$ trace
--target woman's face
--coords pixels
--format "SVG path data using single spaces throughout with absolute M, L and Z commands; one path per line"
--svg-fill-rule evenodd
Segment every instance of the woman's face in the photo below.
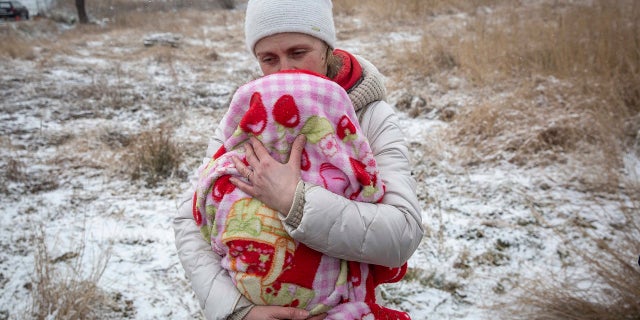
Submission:
M 259 63 L 261 69 L 264 75 L 269 75 L 284 70 L 303 70 L 310 71 L 324 75 L 327 75 L 327 66 L 326 57 L 327 45 L 321 40 L 312 36 L 300 33 L 281 33 L 266 37 L 258 41 L 255 46 L 254 51 Z

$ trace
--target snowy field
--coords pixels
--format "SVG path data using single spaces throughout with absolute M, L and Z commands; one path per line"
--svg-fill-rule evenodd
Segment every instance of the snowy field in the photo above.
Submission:
M 177 48 L 159 45 L 144 47 L 143 40 L 166 31 L 145 29 L 100 31 L 100 26 L 85 31 L 52 23 L 43 28 L 32 21 L 6 25 L 38 43 L 29 58 L 0 59 L 0 166 L 4 168 L 0 190 L 0 319 L 24 319 L 33 302 L 35 239 L 44 234 L 49 256 L 56 266 L 77 265 L 88 275 L 108 256 L 99 286 L 112 301 L 104 318 L 161 319 L 200 319 L 199 307 L 177 258 L 171 221 L 205 152 L 208 135 L 213 131 L 234 88 L 257 74 L 257 67 L 243 45 L 241 12 L 211 12 L 205 20 L 200 17 L 198 26 L 176 30 L 181 42 Z M 399 112 L 412 151 L 426 236 L 410 262 L 410 275 L 402 282 L 384 287 L 383 293 L 389 305 L 408 311 L 414 319 L 491 319 L 494 304 L 507 301 L 526 280 L 561 273 L 579 274 L 584 271 L 566 244 L 592 249 L 581 234 L 586 230 L 614 242 L 624 227 L 623 208 L 632 206 L 623 189 L 612 193 L 596 193 L 581 187 L 567 166 L 554 165 L 522 167 L 504 160 L 470 164 L 460 161 L 458 147 L 444 138 L 443 131 L 453 124 L 430 113 L 415 117 Z M 182 165 L 170 177 L 153 184 L 131 179 L 127 169 L 141 132 L 151 132 L 159 127 L 166 128 L 183 152 Z M 376 35 L 353 31 L 340 36 L 340 47 L 369 58 L 377 65 L 383 65 L 384 52 L 375 50 L 379 45 L 391 46 L 420 39 L 420 32 L 407 27 Z M 447 91 L 429 82 L 414 84 L 427 89 L 431 109 L 462 108 L 476 93 L 463 81 L 452 74 Z M 623 177 L 633 182 L 638 180 L 640 161 L 634 152 L 626 157 Z M 443 29 L 454 30 L 466 22 L 464 15 L 433 18 Z M 336 25 L 356 28 L 364 22 L 338 17 Z M 404 91 L 392 86 L 388 102 L 396 104 Z

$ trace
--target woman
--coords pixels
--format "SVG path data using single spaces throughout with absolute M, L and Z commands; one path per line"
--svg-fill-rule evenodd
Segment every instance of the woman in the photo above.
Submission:
M 281 213 L 283 225 L 292 238 L 324 254 L 346 260 L 391 267 L 398 267 L 404 264 L 418 247 L 423 235 L 419 205 L 415 193 L 415 180 L 411 177 L 408 151 L 392 107 L 383 101 L 385 93 L 381 74 L 367 61 L 340 50 L 334 50 L 336 38 L 332 14 L 332 3 L 328 0 L 248 0 L 245 22 L 245 35 L 247 46 L 257 59 L 263 74 L 268 75 L 284 70 L 306 70 L 328 76 L 347 90 L 360 120 L 360 125 L 370 144 L 379 168 L 379 176 L 387 187 L 382 202 L 375 204 L 352 201 L 301 180 L 300 167 L 301 154 L 305 143 L 303 135 L 294 141 L 288 163 L 281 163 L 270 157 L 267 150 L 254 138 L 245 147 L 249 166 L 237 160 L 235 164 L 238 170 L 249 179 L 248 183 L 236 178 L 230 181 L 241 190 Z M 183 266 L 208 319 L 306 319 L 309 312 L 294 308 L 271 306 L 252 306 L 236 289 L 229 276 L 220 265 L 220 257 L 213 253 L 194 222 L 190 201 L 184 201 L 174 221 L 177 248 Z M 221 128 L 217 128 L 207 150 L 207 161 L 221 145 Z

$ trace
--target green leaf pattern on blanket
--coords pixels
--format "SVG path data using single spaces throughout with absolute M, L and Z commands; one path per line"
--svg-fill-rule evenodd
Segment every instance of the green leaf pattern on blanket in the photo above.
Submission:
M 204 224 L 200 227 L 200 231 L 204 239 L 210 244 L 211 240 L 212 232 L 214 237 L 218 235 L 217 228 L 215 217 L 217 210 L 215 206 L 210 205 L 206 207 L 206 217 L 210 224 Z M 210 188 L 209 191 L 210 193 Z
M 262 224 L 260 219 L 255 215 L 263 205 L 260 201 L 253 199 L 250 201 L 238 201 L 233 205 L 234 211 L 240 214 L 228 219 L 226 230 L 225 232 L 231 235 L 236 234 L 247 234 L 257 238 L 262 230 Z
M 238 218 L 233 219 L 229 221 L 227 227 L 227 233 L 232 234 L 240 233 L 249 234 L 253 236 L 258 236 L 261 231 L 261 224 L 260 219 L 255 217 L 251 217 L 247 220 L 243 220 Z
M 319 142 L 322 138 L 329 134 L 331 134 L 335 132 L 333 127 L 330 121 L 324 117 L 316 116 L 311 116 L 306 122 L 300 132 L 305 135 L 308 141 L 315 144 Z
M 201 234 L 206 241 L 210 244 L 211 244 L 210 229 L 208 225 L 205 225 L 200 228 L 200 230 Z

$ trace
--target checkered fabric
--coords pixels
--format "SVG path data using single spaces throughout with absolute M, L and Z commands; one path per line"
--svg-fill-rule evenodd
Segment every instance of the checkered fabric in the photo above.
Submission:
M 234 155 L 247 163 L 242 146 L 251 135 L 257 137 L 278 161 L 287 162 L 293 140 L 300 134 L 304 134 L 307 139 L 301 163 L 301 173 L 303 180 L 323 187 L 337 194 L 362 202 L 380 202 L 384 194 L 384 186 L 378 178 L 377 166 L 369 145 L 359 126 L 351 101 L 343 88 L 324 77 L 306 72 L 288 71 L 260 78 L 240 87 L 234 95 L 228 111 L 220 123 L 226 141 L 211 160 L 199 169 L 199 179 L 193 209 L 195 220 L 200 225 L 204 237 L 211 242 L 213 250 L 222 257 L 222 265 L 228 270 L 241 293 L 254 304 L 290 306 L 308 309 L 313 314 L 328 313 L 328 319 L 409 319 L 407 314 L 378 306 L 375 301 L 375 287 L 380 283 L 400 280 L 407 268 L 388 268 L 344 261 L 321 254 L 292 239 L 285 230 L 276 212 L 257 200 L 253 199 L 229 182 L 229 177 L 234 176 L 244 179 L 230 159 Z

